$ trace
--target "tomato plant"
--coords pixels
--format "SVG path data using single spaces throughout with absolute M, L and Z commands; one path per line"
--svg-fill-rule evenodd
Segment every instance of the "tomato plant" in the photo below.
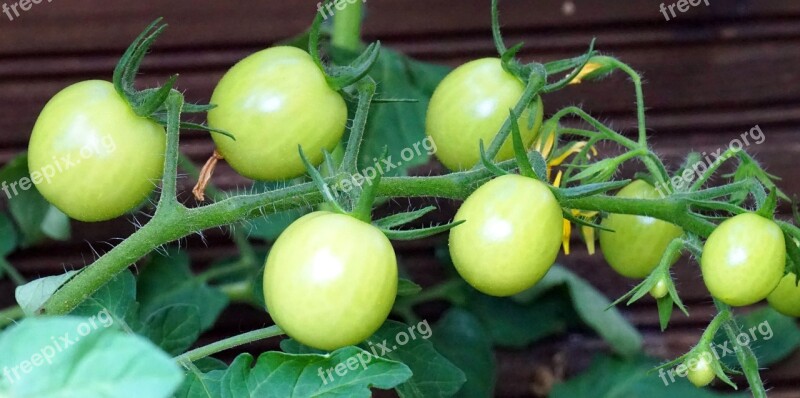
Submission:
M 49 201 L 70 217 L 82 221 L 103 221 L 121 216 L 139 205 L 155 188 L 163 168 L 166 137 L 164 129 L 153 121 L 137 116 L 129 105 L 116 91 L 110 82 L 93 80 L 77 83 L 62 90 L 47 103 L 36 121 L 29 144 L 29 169 L 40 176 L 32 179 L 40 193 Z
M 784 243 L 800 238 L 798 223 L 781 220 L 777 206 L 790 199 L 747 151 L 728 148 L 705 171 L 692 166 L 701 154 L 690 154 L 674 176 L 648 140 L 641 75 L 628 65 L 593 48 L 569 59 L 524 63 L 516 57 L 520 46 L 505 48 L 495 0 L 490 14 L 497 57 L 468 62 L 447 75 L 439 68 L 361 42 L 362 2 L 322 3 L 309 31 L 290 43 L 308 45 L 307 51 L 285 46 L 260 51 L 237 63 L 220 81 L 209 104 L 187 102 L 174 74 L 161 86 L 138 90 L 135 79 L 144 57 L 165 28 L 159 19 L 147 28 L 123 54 L 110 82 L 86 82 L 67 88 L 46 105 L 31 137 L 29 165 L 13 161 L 0 172 L 3 191 L 30 176 L 41 190 L 10 199 L 8 214 L 0 211 L 0 277 L 10 276 L 18 305 L 0 312 L 0 379 L 0 396 L 75 395 L 76 385 L 91 398 L 108 395 L 108 385 L 126 385 L 113 394 L 124 397 L 330 396 L 367 397 L 373 388 L 394 390 L 402 397 L 494 396 L 496 383 L 495 349 L 531 347 L 546 338 L 555 340 L 574 330 L 598 335 L 616 357 L 601 359 L 585 374 L 543 392 L 553 396 L 634 395 L 642 391 L 680 396 L 684 388 L 656 389 L 671 372 L 645 378 L 647 370 L 686 366 L 690 383 L 703 387 L 716 378 L 737 389 L 729 374 L 742 374 L 755 398 L 767 397 L 760 371 L 800 347 L 800 331 L 794 320 L 764 309 L 741 315 L 733 307 L 768 299 L 774 308 L 791 315 L 798 304 L 794 277 L 800 270 L 800 250 Z M 81 270 L 27 282 L 6 259 L 19 247 L 69 234 L 65 219 L 44 198 L 75 219 L 100 220 L 126 213 L 146 196 L 160 180 L 159 198 L 146 224 L 135 223 L 137 231 Z M 704 280 L 717 311 L 694 347 L 661 366 L 642 354 L 643 337 L 614 305 L 626 300 L 628 305 L 651 293 L 662 330 L 669 326 L 675 307 L 689 315 L 677 287 L 683 274 L 671 271 L 680 255 L 699 260 Z M 576 105 L 557 109 L 544 120 L 543 101 L 574 84 L 599 80 L 612 73 L 626 73 L 635 92 L 636 130 L 634 136 L 616 131 Z M 567 255 L 573 227 L 580 229 L 590 255 L 598 232 L 604 256 L 617 273 L 642 280 L 614 303 L 575 272 L 554 263 L 562 246 Z M 196 271 L 187 251 L 164 246 L 219 227 L 229 233 L 238 253 Z M 420 152 L 427 135 L 436 142 L 437 156 L 452 172 L 436 175 L 382 174 L 399 166 L 391 156 Z M 224 310 L 247 311 L 231 304 L 247 305 L 263 326 L 199 345 Z M 218 149 L 200 171 L 181 151 L 182 130 L 206 131 Z M 243 193 L 218 189 L 210 171 L 223 159 L 243 176 L 258 180 Z M 284 335 L 288 336 L 256 357 L 244 352 L 227 363 L 212 358 L 225 350 Z M 414 269 L 436 267 L 433 261 L 419 261 L 419 253 L 443 265 L 437 279 L 414 282 Z M 435 237 L 396 256 L 391 241 L 414 241 L 448 232 L 449 240 Z M 187 206 L 178 170 L 198 181 L 192 192 L 200 200 Z M 709 354 L 721 338 L 738 345 L 724 361 Z M 48 174 L 48 162 L 81 155 L 80 163 Z M 79 145 L 94 145 L 108 135 L 116 147 L 83 155 Z M 432 214 L 443 201 L 463 201 L 450 223 L 448 213 Z M 661 196 L 654 190 L 684 179 L 690 167 L 697 177 Z M 626 165 L 641 165 L 634 181 L 616 177 Z M 74 349 L 55 352 L 53 336 L 65 336 Z M 394 211 L 412 197 L 430 206 Z M 187 121 L 186 114 L 208 114 L 209 125 Z M 323 20 L 334 5 L 338 12 L 323 36 Z M 407 103 L 431 99 L 426 113 Z M 723 163 L 735 172 L 719 176 Z M 341 145 L 334 156 L 325 153 Z
M 800 317 L 800 287 L 797 286 L 797 279 L 795 273 L 789 273 L 782 278 L 778 286 L 768 295 L 767 300 L 772 308 L 785 315 L 793 317 Z
M 210 101 L 217 106 L 207 113 L 210 127 L 228 131 L 235 136 L 235 140 L 219 135 L 213 137 L 217 147 L 228 163 L 243 176 L 258 180 L 284 180 L 301 175 L 306 171 L 297 153 L 299 144 L 314 165 L 319 165 L 323 158 L 323 150 L 332 151 L 343 136 L 347 119 L 347 109 L 343 98 L 329 86 L 324 73 L 305 51 L 292 47 L 274 47 L 251 55 L 239 62 L 224 75 L 214 91 Z
M 501 60 L 497 58 L 486 58 L 469 62 L 457 68 L 444 78 L 434 92 L 429 105 L 426 118 L 426 132 L 438 146 L 436 156 L 449 170 L 465 170 L 477 164 L 480 159 L 478 144 L 482 139 L 488 146 L 508 117 L 508 109 L 513 108 L 522 96 L 525 86 L 517 77 L 503 69 Z M 543 108 L 540 97 L 533 105 L 534 109 L 521 115 L 519 123 L 524 143 L 529 146 L 533 141 L 542 124 Z M 513 149 L 510 141 L 506 141 L 497 155 L 496 160 L 505 160 L 513 157 Z
M 507 175 L 495 179 L 483 185 L 466 199 L 455 216 L 455 220 L 465 220 L 464 224 L 455 227 L 450 231 L 449 248 L 453 262 L 460 275 L 470 284 L 481 292 L 496 296 L 509 296 L 520 292 L 536 284 L 547 272 L 554 262 L 560 248 L 562 222 L 561 209 L 557 201 L 546 185 L 536 180 L 516 175 Z
M 375 333 L 387 318 L 397 293 L 397 264 L 391 243 L 376 227 L 349 216 L 325 212 L 315 212 L 300 218 L 287 228 L 272 247 L 265 266 L 263 289 L 267 308 L 272 318 L 288 335 L 309 346 L 330 351 L 350 345 L 358 344 Z
M 610 266 L 619 274 L 629 278 L 642 278 L 648 275 L 659 263 L 669 243 L 683 234 L 682 229 L 676 225 L 647 216 L 611 214 L 600 224 L 608 230 L 601 230 L 599 236 L 600 246 L 604 257 Z M 660 197 L 657 191 L 644 180 L 636 180 L 617 193 L 618 198 L 656 199 Z M 678 261 L 676 257 L 672 262 Z
M 784 273 L 786 258 L 786 249 L 783 232 L 775 222 L 751 213 L 737 215 L 721 223 L 709 237 L 704 247 L 701 262 L 703 277 L 706 285 L 713 296 L 730 305 L 741 306 L 753 304 L 764 299 L 776 288 Z

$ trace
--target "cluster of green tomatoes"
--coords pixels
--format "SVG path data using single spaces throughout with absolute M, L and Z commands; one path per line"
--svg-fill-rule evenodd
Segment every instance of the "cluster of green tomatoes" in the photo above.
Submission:
M 316 211 L 295 221 L 276 240 L 266 261 L 263 284 L 267 308 L 274 321 L 290 336 L 311 347 L 328 350 L 359 343 L 374 333 L 388 317 L 397 294 L 398 276 L 397 262 L 390 240 L 373 224 L 340 211 Z M 274 47 L 248 56 L 223 75 L 210 100 L 216 107 L 208 112 L 209 127 L 232 133 L 236 140 L 223 135 L 212 135 L 218 151 L 241 176 L 264 181 L 284 181 L 304 175 L 307 170 L 297 150 L 300 145 L 313 167 L 322 164 L 325 151 L 332 151 L 341 141 L 349 119 L 343 94 L 330 86 L 323 71 L 306 51 L 291 47 Z M 38 170 L 63 157 L 77 158 L 81 148 L 109 137 L 117 144 L 114 153 L 98 153 L 36 185 L 43 196 L 71 218 L 88 222 L 108 220 L 128 213 L 147 199 L 161 178 L 166 144 L 164 127 L 149 118 L 138 116 L 110 81 L 87 81 L 70 86 L 53 97 L 42 111 L 32 132 L 29 149 L 29 170 Z M 464 222 L 450 230 L 449 247 L 454 265 L 463 279 L 476 289 L 491 296 L 510 296 L 532 287 L 549 271 L 561 247 L 564 224 L 563 211 L 549 183 L 513 173 L 492 179 L 475 190 L 458 210 L 454 220 Z M 523 93 L 525 84 L 505 68 L 498 57 L 472 61 L 450 72 L 434 92 L 426 118 L 426 133 L 436 142 L 438 159 L 452 171 L 470 169 L 481 161 L 479 142 L 492 142 Z M 788 315 L 800 316 L 800 292 L 792 273 L 784 277 L 786 247 L 780 228 L 772 221 L 748 212 L 723 222 L 707 240 L 701 261 L 703 277 L 712 295 L 733 306 L 749 305 L 766 298 L 776 309 Z M 621 275 L 632 278 L 645 278 L 658 264 L 669 243 L 684 233 L 678 226 L 646 216 L 610 214 L 601 222 L 609 231 L 599 233 L 600 246 L 608 263 Z M 538 96 L 536 105 L 519 116 L 518 130 L 525 147 L 530 149 L 542 128 L 543 106 Z M 646 181 L 637 180 L 617 193 L 618 197 L 655 199 L 659 194 Z M 510 160 L 515 154 L 509 139 L 500 149 L 494 161 Z M 666 295 L 666 282 L 658 283 L 651 293 L 658 298 Z

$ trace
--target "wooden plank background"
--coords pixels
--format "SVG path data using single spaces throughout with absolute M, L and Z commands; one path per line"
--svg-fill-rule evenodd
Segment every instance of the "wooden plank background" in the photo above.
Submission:
M 749 148 L 772 173 L 783 178 L 782 186 L 791 196 L 800 193 L 800 183 L 795 175 L 800 138 L 796 130 L 800 120 L 800 1 L 712 0 L 666 21 L 659 10 L 660 1 L 504 0 L 501 9 L 507 43 L 526 42 L 523 58 L 547 61 L 582 53 L 593 36 L 599 50 L 620 57 L 644 73 L 648 120 L 655 148 L 674 164 L 690 150 L 713 152 L 757 124 L 767 136 L 764 143 Z M 69 83 L 91 78 L 109 79 L 118 56 L 148 22 L 162 15 L 171 26 L 145 62 L 141 84 L 163 82 L 171 73 L 181 72 L 179 84 L 190 100 L 206 101 L 220 76 L 237 60 L 270 44 L 303 31 L 317 6 L 314 2 L 177 0 L 130 1 L 74 0 L 39 4 L 12 21 L 0 15 L 0 164 L 24 150 L 35 118 L 47 99 Z M 493 55 L 489 25 L 489 2 L 469 0 L 368 0 L 367 39 L 376 39 L 421 60 L 457 65 L 473 58 Z M 574 333 L 519 352 L 499 351 L 498 396 L 527 397 L 554 373 L 556 363 L 564 361 L 568 375 L 585 368 L 593 352 L 603 349 L 602 342 L 585 333 Z M 626 310 L 626 315 L 645 333 L 648 353 L 671 358 L 691 347 L 713 314 L 696 265 L 684 262 L 677 266 L 681 292 L 693 312 L 693 318 L 677 317 L 667 333 L 660 334 L 654 305 L 650 300 Z M 100 242 L 129 235 L 133 228 L 125 219 L 99 224 L 74 224 L 74 239 L 16 253 L 10 260 L 31 278 L 85 265 L 94 257 L 92 249 L 107 250 Z M 545 98 L 548 111 L 576 103 L 628 133 L 634 124 L 632 88 L 622 75 L 601 84 L 577 86 Z M 589 257 L 580 243 L 574 241 L 575 253 L 559 260 L 590 280 L 611 298 L 624 293 L 634 283 L 612 274 L 599 256 Z M 438 239 L 396 245 L 415 279 L 428 286 L 441 278 L 441 268 L 433 261 L 433 247 L 443 241 Z M 800 353 L 764 373 L 772 397 L 800 397 Z M 267 324 L 263 313 L 235 305 L 226 312 L 219 326 L 202 338 L 208 341 Z M 198 268 L 235 250 L 223 233 L 210 230 L 207 246 L 194 237 L 185 241 Z M 198 134 L 185 137 L 183 149 L 199 162 L 211 151 L 210 139 Z M 224 187 L 243 186 L 246 182 L 224 168 L 215 180 Z M 12 285 L 0 281 L 0 306 L 13 303 Z M 275 346 L 275 340 L 245 347 L 255 353 Z M 445 215 L 452 214 L 456 204 L 444 203 Z M 433 315 L 443 310 L 434 305 L 423 310 Z

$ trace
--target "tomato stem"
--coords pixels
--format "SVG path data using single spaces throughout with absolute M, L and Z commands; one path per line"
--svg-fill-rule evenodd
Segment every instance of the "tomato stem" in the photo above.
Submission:
M 257 341 L 285 334 L 281 329 L 276 326 L 269 327 L 255 330 L 212 343 L 208 345 L 192 350 L 174 358 L 175 362 L 187 368 L 190 363 L 194 362 L 220 352 Z
M 333 46 L 348 50 L 357 51 L 361 46 L 362 10 L 363 1 L 357 1 L 353 2 L 347 2 L 346 7 L 340 10 L 338 8 L 334 16 L 332 37 L 331 41 Z

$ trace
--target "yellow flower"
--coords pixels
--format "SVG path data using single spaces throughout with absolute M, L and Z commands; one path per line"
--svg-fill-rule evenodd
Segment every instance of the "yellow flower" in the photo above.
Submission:
M 547 174 L 549 179 L 551 169 L 561 164 L 571 155 L 581 152 L 586 146 L 588 142 L 582 141 L 571 143 L 569 148 L 565 150 L 562 154 L 548 161 L 547 166 Z M 555 134 L 550 134 L 545 137 L 538 140 L 534 147 L 538 151 L 546 158 L 550 155 L 555 143 Z M 565 218 L 563 219 L 562 240 L 562 247 L 566 255 L 570 255 L 570 239 L 572 228 L 571 222 Z M 595 232 L 594 228 L 587 226 L 581 226 L 581 230 L 585 239 L 588 251 L 591 256 L 595 251 Z M 594 211 L 581 211 L 572 209 L 571 212 L 574 217 L 589 220 L 593 219 L 598 213 Z M 554 187 L 560 187 L 562 179 L 563 172 L 559 171 L 556 176 L 553 183 Z M 590 149 L 593 155 L 597 157 L 597 150 L 592 146 Z
M 595 71 L 603 67 L 603 64 L 595 62 L 588 62 L 575 77 L 569 84 L 577 84 L 581 83 L 583 78 Z

